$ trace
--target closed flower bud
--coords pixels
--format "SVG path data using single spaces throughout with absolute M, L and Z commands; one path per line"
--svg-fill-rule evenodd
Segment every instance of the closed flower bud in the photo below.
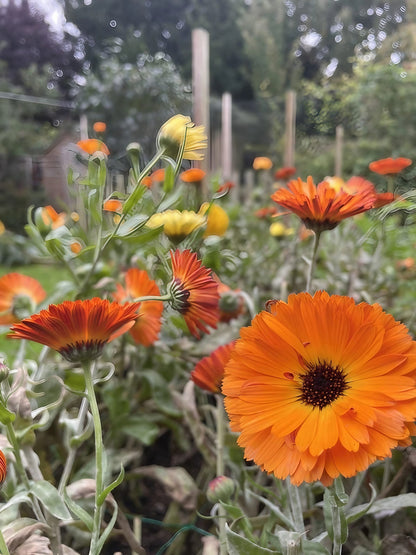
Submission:
M 9 375 L 9 369 L 4 363 L 0 363 L 0 383 L 7 379 Z
M 215 503 L 220 501 L 224 502 L 228 502 L 234 492 L 235 488 L 234 481 L 230 478 L 222 475 L 217 477 L 210 481 L 207 491 L 207 497 L 210 502 Z

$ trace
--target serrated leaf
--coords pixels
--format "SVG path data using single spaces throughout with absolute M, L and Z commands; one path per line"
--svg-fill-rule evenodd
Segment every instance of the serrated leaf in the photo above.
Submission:
M 281 555 L 281 552 L 258 546 L 254 543 L 246 538 L 237 534 L 231 530 L 227 524 L 225 526 L 228 555 L 256 555 L 277 554 Z
M 31 481 L 30 484 L 30 490 L 33 494 L 47 509 L 54 516 L 61 520 L 71 520 L 71 515 L 68 509 L 57 490 L 52 484 L 45 480 L 39 480 L 35 482 Z

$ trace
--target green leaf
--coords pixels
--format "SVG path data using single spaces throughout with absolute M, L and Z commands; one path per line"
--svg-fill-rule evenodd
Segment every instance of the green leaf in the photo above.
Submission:
M 102 491 L 98 498 L 97 502 L 98 506 L 101 506 L 105 501 L 108 494 L 119 485 L 120 485 L 124 478 L 125 474 L 125 472 L 123 466 L 121 466 L 121 469 L 119 474 L 117 478 Z
M 50 483 L 45 480 L 39 480 L 35 482 L 31 481 L 30 484 L 30 490 L 36 498 L 40 500 L 50 513 L 61 520 L 71 520 L 71 515 L 66 505 L 55 487 Z
M 131 235 L 139 230 L 146 222 L 150 218 L 144 214 L 137 214 L 127 219 L 122 223 L 115 236 L 116 237 L 125 237 Z
M 97 548 L 97 553 L 100 553 L 115 524 L 117 519 L 118 513 L 118 507 L 116 503 L 114 506 L 114 512 L 111 519 L 110 520 L 107 524 L 103 533 L 98 543 Z
M 308 540 L 303 539 L 302 544 L 302 553 L 305 555 L 316 555 L 314 554 L 330 555 L 330 552 L 322 545 L 316 542 L 315 542 Z
M 9 411 L 3 404 L 0 404 L 0 422 L 4 425 L 10 424 L 11 423 L 15 420 L 16 416 L 13 412 Z
M 155 422 L 150 422 L 143 417 L 136 417 L 132 416 L 121 427 L 122 431 L 127 434 L 134 437 L 139 440 L 145 445 L 151 445 L 159 435 L 159 427 Z
M 226 538 L 228 554 L 231 555 L 255 555 L 278 554 L 282 552 L 280 552 L 261 547 L 244 537 L 237 534 L 231 530 L 227 524 L 225 525 L 226 533 Z
M 64 496 L 65 502 L 68 507 L 72 513 L 76 515 L 86 526 L 91 533 L 93 529 L 93 519 L 83 508 L 78 505 L 70 498 L 65 491 Z
M 348 513 L 348 522 L 352 522 L 356 520 L 364 514 L 374 514 L 385 511 L 390 513 L 395 512 L 403 508 L 412 507 L 416 507 L 416 493 L 407 493 L 378 500 L 371 504 L 361 505 L 355 507 Z

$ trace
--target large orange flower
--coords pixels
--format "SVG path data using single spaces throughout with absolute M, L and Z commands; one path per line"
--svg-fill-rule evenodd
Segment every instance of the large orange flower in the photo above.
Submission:
M 307 293 L 291 294 L 287 302 L 277 301 L 269 303 L 270 312 L 264 311 L 255 317 L 250 327 L 244 328 L 226 367 L 222 390 L 225 396 L 225 406 L 230 418 L 232 431 L 241 432 L 238 442 L 245 450 L 245 458 L 253 461 L 263 469 L 282 479 L 289 476 L 293 484 L 318 480 L 327 486 L 339 475 L 350 477 L 365 469 L 374 461 L 391 456 L 391 450 L 399 445 L 410 445 L 410 435 L 415 433 L 416 401 L 416 345 L 405 326 L 383 311 L 380 305 L 356 304 L 352 298 L 330 295 L 321 291 L 312 296 Z
M 172 306 L 182 314 L 191 333 L 199 339 L 201 331 L 209 333 L 207 326 L 216 328 L 219 318 L 219 300 L 218 285 L 211 275 L 210 271 L 205 267 L 197 257 L 196 253 L 187 250 L 181 251 L 170 252 L 172 263 L 173 280 L 170 285 L 169 289 L 172 296 L 171 302 Z
M 19 323 L 13 325 L 9 337 L 34 341 L 45 345 L 57 351 L 66 359 L 71 362 L 80 362 L 94 359 L 101 355 L 104 345 L 129 330 L 134 324 L 139 315 L 137 314 L 138 303 L 127 303 L 123 305 L 98 298 L 86 299 L 88 300 L 66 301 L 57 305 L 49 305 L 48 309 L 23 320 Z
M 353 193 L 341 188 L 338 192 L 328 181 L 322 181 L 316 187 L 310 175 L 305 182 L 300 179 L 290 181 L 287 189 L 282 188 L 273 193 L 270 198 L 280 205 L 288 209 L 299 217 L 310 230 L 319 231 L 334 229 L 342 220 L 373 208 L 376 200 L 376 194 L 374 188 L 364 188 L 360 191 Z
M 82 150 L 90 155 L 94 154 L 96 152 L 103 152 L 107 157 L 110 153 L 108 148 L 106 144 L 102 141 L 98 139 L 92 138 L 90 139 L 81 140 L 77 142 L 77 146 Z
M 383 175 L 391 175 L 396 174 L 400 172 L 404 169 L 412 164 L 412 160 L 404 157 L 394 158 L 387 158 L 374 161 L 369 164 L 369 169 L 374 172 Z
M 14 272 L 5 275 L 0 278 L 0 325 L 9 325 L 34 312 L 36 306 L 46 298 L 46 292 L 38 281 L 32 277 Z
M 221 346 L 214 350 L 210 355 L 203 358 L 197 363 L 191 374 L 192 381 L 200 388 L 212 393 L 221 393 L 221 385 L 224 375 L 224 370 L 226 365 L 230 359 L 231 353 L 235 345 L 235 340 L 229 343 Z
M 161 327 L 161 318 L 163 310 L 163 301 L 148 300 L 140 302 L 138 312 L 140 316 L 129 332 L 135 342 L 147 346 L 152 345 L 158 338 Z M 160 291 L 157 285 L 148 275 L 146 271 L 135 268 L 130 268 L 125 275 L 125 288 L 117 283 L 117 289 L 113 296 L 116 301 L 120 303 L 140 297 L 147 296 L 160 296 Z

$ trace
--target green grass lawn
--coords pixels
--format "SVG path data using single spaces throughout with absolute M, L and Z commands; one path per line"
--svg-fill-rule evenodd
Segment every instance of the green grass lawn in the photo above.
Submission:
M 55 265 L 30 264 L 32 265 L 7 267 L 9 266 L 0 265 L 0 277 L 11 272 L 15 272 L 30 276 L 38 280 L 49 296 L 55 290 L 60 280 L 67 280 L 69 277 L 68 272 L 65 268 Z M 4 359 L 6 364 L 12 364 L 21 343 L 21 341 L 8 339 L 6 331 L 0 334 L 0 360 Z M 26 358 L 36 359 L 43 346 L 32 342 L 28 342 L 26 348 Z

